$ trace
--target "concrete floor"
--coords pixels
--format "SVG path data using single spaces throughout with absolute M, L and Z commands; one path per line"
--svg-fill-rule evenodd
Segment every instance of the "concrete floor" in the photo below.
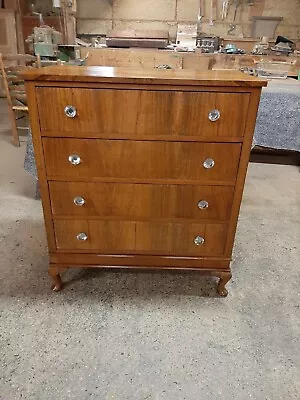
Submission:
M 300 304 L 299 300 L 300 234 L 300 175 L 298 167 L 256 164 L 250 166 L 234 250 L 233 275 L 227 299 L 218 298 L 215 293 L 216 280 L 193 273 L 149 272 L 145 273 L 99 270 L 71 270 L 64 279 L 70 282 L 61 293 L 51 293 L 47 270 L 47 249 L 40 201 L 34 200 L 35 188 L 33 180 L 23 169 L 25 144 L 18 148 L 11 146 L 4 102 L 0 108 L 1 131 L 0 136 L 0 266 L 1 270 L 0 383 L 0 399 L 7 400 L 23 399 L 38 400 L 69 399 L 158 400 L 162 399 L 175 400 L 221 399 L 290 400 L 300 398 Z

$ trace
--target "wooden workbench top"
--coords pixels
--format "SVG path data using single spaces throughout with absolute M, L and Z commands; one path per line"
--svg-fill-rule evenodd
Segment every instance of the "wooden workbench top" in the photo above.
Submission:
M 267 85 L 267 81 L 247 75 L 237 71 L 210 71 L 182 70 L 139 69 L 89 66 L 91 67 L 73 66 L 51 66 L 24 72 L 23 76 L 25 80 L 38 81 L 44 81 L 71 82 L 76 81 L 93 83 L 123 83 L 132 84 L 136 83 L 145 84 L 158 84 L 162 85 L 176 82 L 177 85 L 204 86 L 221 86 L 236 87 L 240 86 L 249 87 L 261 87 Z

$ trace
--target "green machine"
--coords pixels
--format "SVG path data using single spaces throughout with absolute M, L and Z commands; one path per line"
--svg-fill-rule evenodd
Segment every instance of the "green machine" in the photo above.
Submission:
M 58 58 L 62 61 L 70 62 L 72 60 L 79 60 L 80 58 L 80 46 L 78 45 L 73 45 L 59 44 L 58 47 Z
M 80 46 L 76 44 L 63 44 L 63 38 L 62 34 L 53 28 L 45 24 L 41 13 L 32 13 L 39 16 L 39 22 L 40 26 L 34 28 L 32 34 L 27 37 L 26 41 L 29 45 L 31 51 L 36 55 L 40 55 L 42 62 L 47 64 L 52 63 L 59 59 L 63 63 L 73 64 L 78 65 L 85 65 L 85 59 L 80 59 Z
M 57 58 L 59 51 L 57 46 L 63 42 L 62 38 L 62 34 L 54 29 L 46 25 L 42 26 L 33 28 L 33 32 L 26 40 L 35 55 L 39 54 L 41 57 L 50 58 Z

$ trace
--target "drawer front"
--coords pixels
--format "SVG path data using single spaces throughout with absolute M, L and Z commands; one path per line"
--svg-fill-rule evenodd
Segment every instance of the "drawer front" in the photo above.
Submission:
M 57 247 L 60 250 L 74 250 L 104 252 L 117 252 L 132 253 L 137 252 L 154 254 L 158 253 L 177 255 L 219 255 L 223 253 L 225 244 L 227 229 L 227 225 L 223 224 L 194 224 L 136 221 L 106 221 L 84 220 L 55 220 L 54 224 Z
M 63 131 L 65 136 L 78 137 L 88 137 L 90 132 L 92 137 L 105 137 L 123 135 L 174 135 L 210 137 L 214 136 L 229 137 L 243 137 L 250 97 L 248 93 L 187 92 L 173 91 L 119 90 L 106 89 L 58 88 L 37 87 L 37 94 L 39 113 L 42 134 L 46 136 L 60 136 Z M 217 113 L 209 114 L 216 109 Z
M 52 211 L 54 215 L 92 216 L 130 218 L 171 218 L 198 219 L 208 219 L 229 220 L 234 190 L 231 186 L 205 186 L 183 185 L 160 185 L 116 183 L 95 183 L 50 181 L 49 183 Z
M 58 220 L 54 222 L 54 227 L 57 247 L 58 249 L 81 250 L 94 250 L 110 252 L 115 252 L 125 250 L 130 251 L 134 251 L 135 247 L 135 238 L 136 234 L 135 229 L 135 223 L 131 221 L 99 221 L 77 220 Z M 79 234 L 86 235 L 86 237 L 78 237 Z
M 240 155 L 241 145 L 237 143 L 228 144 L 218 143 L 141 141 L 85 139 L 43 138 L 43 145 L 47 175 L 51 177 L 70 179 L 95 178 L 115 179 L 158 180 L 168 179 L 173 180 L 186 180 L 190 181 L 197 180 L 208 182 L 222 182 L 231 184 L 235 182 Z

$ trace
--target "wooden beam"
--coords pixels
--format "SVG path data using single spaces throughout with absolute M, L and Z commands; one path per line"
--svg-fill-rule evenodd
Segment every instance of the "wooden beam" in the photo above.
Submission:
M 22 29 L 22 13 L 20 4 L 20 0 L 15 0 L 17 8 L 16 9 L 16 29 L 17 41 L 18 53 L 20 54 L 25 54 L 24 41 Z

